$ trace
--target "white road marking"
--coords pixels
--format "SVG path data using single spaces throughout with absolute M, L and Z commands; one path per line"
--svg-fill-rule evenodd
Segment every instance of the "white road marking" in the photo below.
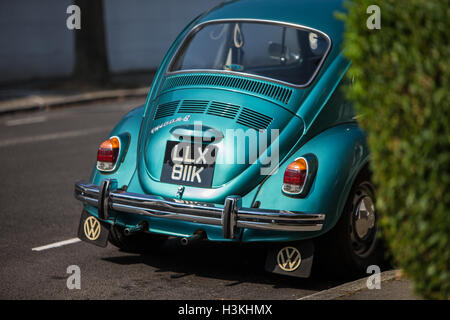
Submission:
M 15 138 L 0 141 L 0 147 L 4 147 L 7 146 L 27 143 L 40 142 L 67 138 L 71 138 L 88 135 L 90 134 L 107 131 L 111 130 L 110 126 L 106 127 L 100 127 L 88 129 L 78 130 L 46 134 L 25 137 Z
M 43 122 L 47 120 L 47 117 L 45 116 L 39 116 L 37 117 L 31 117 L 16 119 L 6 121 L 5 124 L 7 126 L 16 126 L 21 125 L 38 123 Z
M 41 251 L 62 246 L 71 244 L 76 243 L 82 241 L 78 238 L 73 238 L 71 239 L 70 239 L 54 243 L 38 247 L 34 248 L 32 248 L 32 251 Z

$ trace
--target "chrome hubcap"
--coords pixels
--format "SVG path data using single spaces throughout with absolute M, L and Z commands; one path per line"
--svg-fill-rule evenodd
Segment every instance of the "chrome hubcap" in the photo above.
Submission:
M 359 239 L 365 240 L 370 233 L 371 235 L 371 231 L 375 226 L 375 210 L 374 205 L 372 199 L 368 196 L 364 196 L 358 201 L 356 208 L 354 220 L 354 225 L 355 231 Z
M 362 258 L 366 258 L 372 254 L 377 245 L 378 219 L 377 213 L 375 210 L 373 194 L 369 185 L 369 183 L 362 183 L 355 191 L 352 201 L 352 210 L 350 214 L 349 229 L 349 239 L 352 250 L 354 254 Z

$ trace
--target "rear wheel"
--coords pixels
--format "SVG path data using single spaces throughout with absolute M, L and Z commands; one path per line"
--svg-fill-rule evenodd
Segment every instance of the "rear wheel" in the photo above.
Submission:
M 129 235 L 125 235 L 123 231 L 125 228 L 117 226 L 112 226 L 110 231 L 109 238 L 109 242 L 123 251 L 128 252 L 134 253 L 138 253 L 147 252 L 151 250 L 159 247 L 166 241 L 168 237 L 163 235 L 153 234 L 143 232 L 139 232 Z
M 374 207 L 375 201 L 374 189 L 370 179 L 370 175 L 368 169 L 363 169 L 353 186 L 339 221 L 335 227 L 327 234 L 321 240 L 320 246 L 322 259 L 326 261 L 326 270 L 332 273 L 336 273 L 340 275 L 353 275 L 365 273 L 369 265 L 377 265 L 381 267 L 383 263 L 383 253 L 381 240 L 379 236 L 380 230 L 378 224 L 378 216 Z

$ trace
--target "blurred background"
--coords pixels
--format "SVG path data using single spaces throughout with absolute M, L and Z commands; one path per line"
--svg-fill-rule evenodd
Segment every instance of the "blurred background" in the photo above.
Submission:
M 170 0 L 44 0 L 40 1 L 28 0 L 12 1 L 0 0 L 0 114 L 64 104 L 72 97 L 71 101 L 78 101 L 84 97 L 79 95 L 107 89 L 132 88 L 142 88 L 135 92 L 110 92 L 108 97 L 145 95 L 144 87 L 150 87 L 153 76 L 169 46 L 183 28 L 198 15 L 223 1 L 217 0 L 188 0 L 184 1 Z M 73 24 L 71 5 L 77 5 L 80 9 L 80 29 L 71 30 L 66 26 L 69 19 Z
M 83 55 L 85 49 L 79 45 L 87 46 L 98 54 L 104 45 L 104 57 L 100 54 L 97 58 L 98 64 L 107 64 L 107 70 L 112 74 L 131 72 L 151 71 L 157 68 L 164 54 L 177 35 L 187 23 L 204 11 L 222 2 L 218 0 L 189 0 L 185 1 L 169 0 L 107 0 L 103 1 L 97 0 L 78 1 L 64 0 L 24 0 L 14 1 L 0 0 L 0 83 L 7 83 L 41 79 L 70 77 L 75 70 L 78 55 Z M 71 15 L 65 12 L 72 3 L 78 5 L 81 10 L 81 30 L 69 30 L 66 26 L 66 21 Z M 87 31 L 94 33 L 86 43 L 77 43 L 77 36 Z

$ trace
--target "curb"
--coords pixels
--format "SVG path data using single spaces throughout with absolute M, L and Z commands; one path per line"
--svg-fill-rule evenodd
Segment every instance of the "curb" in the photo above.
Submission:
M 147 87 L 140 87 L 142 88 L 128 89 L 124 89 L 106 90 L 90 92 L 60 97 L 51 97 L 43 98 L 39 96 L 30 97 L 32 101 L 14 103 L 14 102 L 7 106 L 0 106 L 0 115 L 23 111 L 30 111 L 37 110 L 49 107 L 63 106 L 65 105 L 90 102 L 99 100 L 114 99 L 129 97 L 136 97 L 147 96 L 149 88 Z
M 346 283 L 342 285 L 325 290 L 297 299 L 300 300 L 331 300 L 335 299 L 355 293 L 362 290 L 367 289 L 367 281 L 370 276 L 365 278 Z M 395 279 L 399 277 L 401 271 L 397 269 L 398 270 L 393 270 L 385 271 L 380 273 L 381 281 L 383 282 Z

